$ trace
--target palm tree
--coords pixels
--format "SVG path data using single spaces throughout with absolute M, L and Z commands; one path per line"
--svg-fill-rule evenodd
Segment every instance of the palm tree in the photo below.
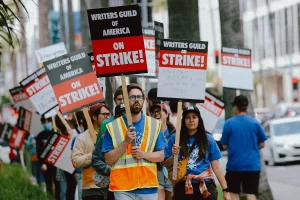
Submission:
M 219 0 L 220 18 L 221 24 L 221 28 L 222 46 L 227 47 L 242 48 L 244 47 L 243 40 L 242 24 L 240 12 L 240 4 L 239 0 Z M 264 163 L 261 158 L 261 164 L 262 168 L 261 170 L 260 185 L 258 199 L 261 200 L 272 200 L 273 198 L 267 179 L 266 168 Z M 223 89 L 223 97 L 225 102 L 228 106 L 225 107 L 226 119 L 232 116 L 232 108 L 230 104 L 233 100 L 235 96 L 235 90 L 231 89 Z M 253 106 L 251 99 L 250 92 L 242 91 L 240 92 L 247 97 L 249 101 L 248 113 L 253 116 L 254 115 Z
M 28 15 L 28 12 L 25 7 L 21 0 L 14 1 L 9 3 L 4 3 L 4 1 L 0 1 L 0 36 L 1 40 L 0 47 L 0 51 L 2 51 L 3 45 L 5 43 L 9 45 L 10 47 L 14 48 L 17 42 L 18 44 L 19 42 L 15 28 L 15 20 L 21 23 L 19 18 L 13 9 L 15 8 L 19 11 L 20 9 L 24 9 Z
M 75 46 L 74 39 L 75 41 L 74 34 L 74 18 L 72 6 L 72 0 L 67 0 L 68 4 L 68 23 L 69 31 L 68 29 L 69 39 L 69 52 L 73 52 L 75 50 Z

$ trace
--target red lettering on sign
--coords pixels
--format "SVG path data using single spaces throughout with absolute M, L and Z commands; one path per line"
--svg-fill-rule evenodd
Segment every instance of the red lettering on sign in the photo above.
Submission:
M 215 115 L 219 117 L 221 114 L 223 110 L 223 108 L 214 102 L 207 98 L 205 98 L 205 102 L 202 104 L 200 104 L 201 106 Z
M 48 76 L 45 74 L 43 75 L 42 76 L 38 78 L 38 80 L 29 85 L 25 87 L 25 91 L 30 98 L 32 96 L 50 84 L 50 82 Z
M 69 141 L 69 139 L 65 136 L 63 136 L 61 135 L 55 144 L 52 148 L 52 149 L 51 153 L 47 156 L 46 161 L 47 162 L 50 164 L 55 165 L 55 164 L 64 150 L 67 145 Z
M 150 37 L 144 36 L 144 42 L 145 50 L 150 51 L 155 51 L 155 41 L 154 37 Z
M 248 68 L 252 68 L 251 57 L 252 56 L 243 56 L 236 54 L 222 54 L 221 57 L 221 61 L 223 66 L 230 66 L 237 67 Z
M 206 70 L 207 66 L 206 67 L 207 59 L 207 54 L 205 53 L 191 52 L 187 52 L 186 50 L 182 51 L 171 51 L 161 50 L 160 67 L 169 67 L 184 68 L 195 69 Z

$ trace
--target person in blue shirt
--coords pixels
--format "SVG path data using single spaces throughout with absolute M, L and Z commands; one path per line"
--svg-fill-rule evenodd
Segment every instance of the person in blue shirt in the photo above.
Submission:
M 173 193 L 173 200 L 196 200 L 200 199 L 213 200 L 217 199 L 217 190 L 211 171 L 211 167 L 224 191 L 223 195 L 225 200 L 231 199 L 228 190 L 226 181 L 218 161 L 221 157 L 220 151 L 215 141 L 212 136 L 206 133 L 203 121 L 198 108 L 193 106 L 185 108 L 182 115 L 179 146 L 175 145 L 175 134 L 172 135 L 168 142 L 168 147 L 166 148 L 164 166 L 169 169 L 173 167 L 174 155 L 179 155 L 179 161 L 187 159 L 187 166 L 181 165 L 181 167 L 186 167 L 187 174 L 178 181 L 174 186 Z M 180 166 L 179 162 L 178 166 Z
M 224 125 L 222 136 L 220 142 L 226 149 L 228 146 L 228 162 L 226 168 L 227 173 L 225 177 L 228 183 L 232 199 L 235 200 L 239 199 L 239 194 L 241 191 L 241 184 L 243 193 L 245 193 L 248 200 L 255 200 L 258 192 L 260 172 L 261 169 L 260 164 L 260 149 L 264 147 L 264 142 L 267 138 L 263 130 L 258 121 L 246 114 L 248 103 L 247 97 L 240 95 L 234 98 L 233 106 L 236 116 L 228 119 Z
M 122 116 L 107 125 L 110 128 L 106 130 L 103 139 L 102 151 L 104 154 L 105 162 L 112 167 L 112 169 L 110 177 L 111 181 L 109 189 L 114 192 L 115 200 L 148 200 L 157 199 L 158 186 L 156 165 L 155 163 L 164 161 L 164 150 L 167 144 L 162 133 L 160 126 L 155 126 L 160 129 L 149 128 L 145 132 L 145 120 L 150 120 L 152 124 L 160 125 L 160 122 L 141 113 L 144 104 L 145 96 L 141 88 L 136 85 L 128 85 L 127 88 L 128 91 L 130 108 L 132 117 L 133 127 L 128 128 L 128 124 L 126 116 Z M 115 123 L 120 121 L 125 124 L 126 131 L 124 139 L 117 144 L 117 147 L 113 145 L 112 136 L 111 137 L 112 131 L 111 132 L 112 124 L 115 128 Z M 121 162 L 120 157 L 122 156 L 126 158 L 126 162 L 132 161 L 131 156 L 126 155 L 131 154 L 134 159 L 138 160 L 137 164 L 132 168 L 126 168 L 123 170 L 124 174 L 114 174 L 114 170 L 118 171 L 118 168 L 113 169 L 116 164 L 123 169 L 125 166 L 117 163 Z M 147 140 L 151 142 L 147 148 L 147 152 L 142 150 L 144 142 Z M 143 173 L 150 176 L 143 176 L 138 174 Z M 137 179 L 130 179 L 131 176 L 138 177 Z M 141 184 L 140 187 L 134 187 L 131 185 L 138 185 Z M 147 138 L 143 137 L 148 130 Z M 153 138 L 151 134 L 159 134 Z M 133 170 L 137 172 L 137 174 L 132 174 Z M 151 187 L 144 187 L 144 185 L 151 185 Z M 124 177 L 128 178 L 123 183 Z M 135 142 L 135 146 L 130 143 Z M 148 149 L 153 147 L 153 151 Z M 142 166 L 144 162 L 147 166 Z M 132 148 L 129 151 L 130 144 Z M 120 129 L 116 129 L 114 133 Z M 124 188 L 131 188 L 129 189 L 122 189 Z M 114 188 L 112 185 L 114 183 Z
M 170 137 L 176 132 L 175 128 L 168 120 L 168 114 L 169 116 L 166 106 L 163 104 L 154 104 L 149 108 L 152 117 L 161 121 L 162 125 L 162 129 L 166 143 Z M 171 193 L 172 195 L 173 190 L 173 186 L 169 179 L 168 178 L 168 172 L 166 168 L 160 163 L 157 163 L 157 170 L 159 186 L 158 195 L 158 200 L 171 200 L 172 198 Z

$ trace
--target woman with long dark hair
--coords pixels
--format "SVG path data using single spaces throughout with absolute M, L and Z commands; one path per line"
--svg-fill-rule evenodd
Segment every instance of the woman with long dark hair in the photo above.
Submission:
M 212 175 L 212 171 L 214 172 L 223 189 L 224 199 L 230 200 L 230 195 L 228 191 L 227 184 L 218 161 L 221 157 L 220 151 L 212 136 L 206 133 L 199 109 L 196 107 L 188 107 L 184 109 L 181 123 L 180 140 L 180 146 L 175 146 L 175 134 L 169 139 L 167 148 L 165 152 L 165 158 L 164 165 L 169 169 L 173 168 L 174 155 L 179 155 L 179 171 L 184 172 L 183 176 L 178 175 L 173 191 L 173 200 L 197 200 L 201 199 L 212 200 L 217 200 L 217 189 Z

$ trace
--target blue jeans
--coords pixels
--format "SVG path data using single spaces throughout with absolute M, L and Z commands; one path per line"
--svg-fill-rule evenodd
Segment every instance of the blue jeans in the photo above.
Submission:
M 82 194 L 82 173 L 76 173 L 75 176 L 77 183 L 78 195 L 78 199 L 81 200 Z
M 44 182 L 45 182 L 44 177 L 44 175 L 41 169 L 41 166 L 39 162 L 37 161 L 31 161 L 31 166 L 32 174 L 36 179 L 38 184 L 40 184 Z
M 158 198 L 158 193 L 150 194 L 137 194 L 130 192 L 114 192 L 114 194 L 115 200 L 157 200 Z
M 66 200 L 67 188 L 67 181 L 59 181 L 60 187 L 60 200 Z

